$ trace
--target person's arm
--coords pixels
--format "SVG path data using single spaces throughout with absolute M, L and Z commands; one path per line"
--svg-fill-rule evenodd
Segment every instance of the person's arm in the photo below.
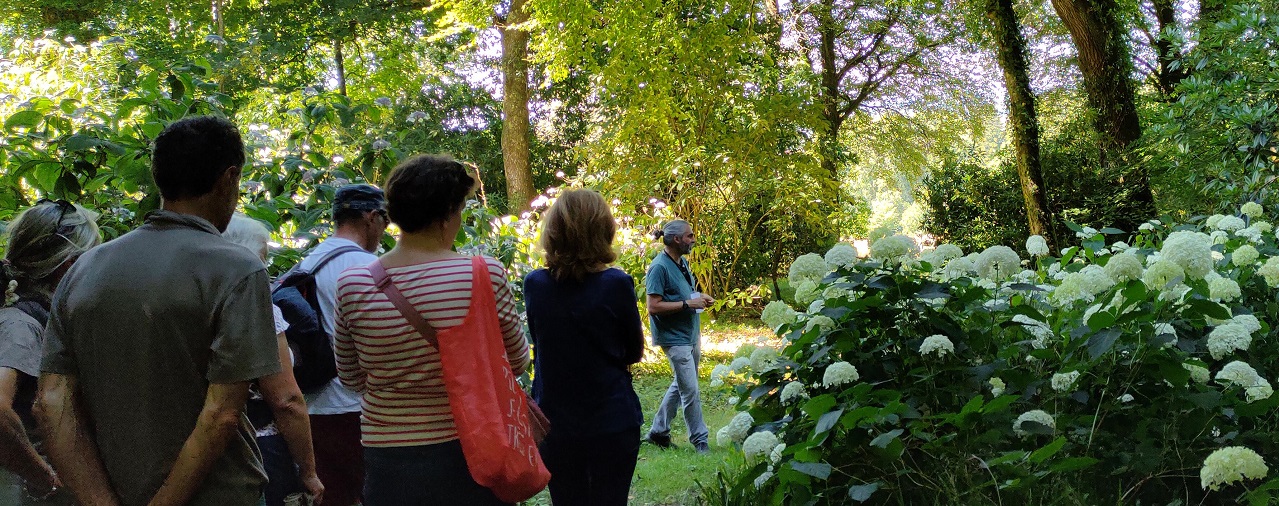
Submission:
M 149 504 L 153 506 L 178 505 L 186 504 L 199 488 L 217 460 L 222 456 L 230 440 L 235 437 L 240 427 L 241 414 L 249 394 L 249 381 L 224 384 L 211 383 L 208 388 L 203 408 L 197 419 L 195 427 L 184 443 L 168 475 Z
M 31 488 L 33 495 L 42 495 L 61 486 L 52 467 L 41 458 L 32 445 L 18 413 L 12 408 L 17 391 L 20 372 L 10 367 L 0 367 L 0 468 L 9 470 L 21 477 Z
M 524 373 L 528 368 L 531 362 L 528 342 L 524 335 L 522 323 L 515 303 L 514 296 L 506 279 L 506 272 L 503 266 L 493 258 L 484 257 L 490 274 L 490 279 L 495 296 L 496 306 L 508 360 L 514 373 L 518 375 Z
M 655 295 L 651 293 L 647 295 L 646 304 L 648 313 L 652 315 L 663 315 L 672 314 L 700 309 L 706 309 L 714 300 L 706 296 L 702 296 L 684 301 L 664 301 L 660 295 Z
M 303 396 L 292 373 L 292 367 L 286 337 L 282 333 L 277 336 L 277 346 L 283 371 L 260 379 L 259 384 L 263 397 L 270 407 L 275 419 L 276 427 L 288 446 L 291 456 L 297 465 L 301 482 L 317 504 L 322 502 L 324 488 L 317 476 L 307 407 Z
M 348 319 L 348 313 L 351 309 L 350 305 L 345 301 L 350 285 L 343 283 L 347 278 L 343 278 L 338 287 L 337 311 L 335 321 L 334 343 L 338 376 L 344 387 L 356 393 L 362 393 L 366 390 L 367 374 L 360 365 L 358 359 L 358 353 L 355 347 L 354 338 L 351 334 Z
M 621 317 L 623 328 L 620 336 L 623 352 L 623 360 L 628 364 L 638 363 L 643 359 L 645 348 L 643 332 L 643 325 L 638 308 L 638 302 L 635 292 L 634 278 L 626 275 L 625 282 L 617 289 L 616 308 L 617 314 Z
M 79 504 L 86 506 L 113 506 L 121 504 L 111 486 L 96 443 L 90 434 L 88 420 L 79 397 L 76 376 L 42 372 L 38 385 L 38 397 L 34 411 L 44 438 L 45 449 L 54 468 L 63 482 L 72 492 Z

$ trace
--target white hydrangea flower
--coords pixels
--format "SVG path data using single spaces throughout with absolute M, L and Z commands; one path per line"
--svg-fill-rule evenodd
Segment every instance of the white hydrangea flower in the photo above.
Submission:
M 1020 265 L 1021 259 L 1012 249 L 1001 245 L 996 245 L 988 248 L 979 254 L 974 265 L 976 272 L 984 278 L 995 281 L 1001 281 L 1014 275 L 1021 270 Z
M 1249 314 L 1240 314 L 1232 316 L 1230 322 L 1236 324 L 1243 326 L 1249 333 L 1254 333 L 1262 329 L 1262 325 L 1255 315 Z
M 991 392 L 993 397 L 997 397 L 1003 394 L 1006 388 L 1005 382 L 1001 379 L 997 377 L 993 377 L 988 381 L 991 386 Z
M 954 354 L 954 346 L 951 340 L 946 336 L 938 334 L 925 338 L 919 349 L 920 355 L 936 354 L 940 357 L 944 357 L 947 353 Z
M 843 267 L 848 267 L 853 265 L 857 262 L 858 258 L 856 249 L 852 245 L 845 243 L 838 243 L 828 250 L 824 257 L 828 269 L 832 270 Z
M 783 404 L 789 404 L 809 397 L 808 396 L 803 383 L 799 381 L 791 381 L 784 386 L 780 395 L 780 399 Z
M 1205 460 L 1200 472 L 1201 482 L 1201 487 L 1206 490 L 1218 490 L 1221 486 L 1250 479 L 1264 479 L 1268 474 L 1269 470 L 1262 457 L 1254 451 L 1248 448 L 1240 446 L 1233 446 L 1219 449 L 1210 454 Z
M 740 443 L 745 440 L 749 431 L 754 424 L 754 419 L 748 412 L 738 412 L 728 424 L 717 432 L 717 441 L 719 445 L 726 446 L 731 443 Z
M 1172 335 L 1173 339 L 1163 344 L 1163 348 L 1170 348 L 1176 343 L 1176 329 L 1171 323 L 1163 322 L 1154 323 L 1154 336 L 1168 335 Z
M 1241 213 L 1250 217 L 1255 218 L 1263 216 L 1264 210 L 1262 206 L 1258 203 L 1249 201 L 1241 206 Z
M 1105 272 L 1113 279 L 1120 282 L 1136 279 L 1140 279 L 1145 272 L 1140 259 L 1134 253 L 1123 252 L 1110 257 L 1104 268 Z
M 779 443 L 770 451 L 769 456 L 770 461 L 774 464 L 779 464 L 783 456 L 783 453 L 787 446 L 785 443 Z
M 1122 403 L 1128 403 L 1133 401 L 1134 397 L 1130 394 L 1125 393 L 1117 399 Z
M 1012 317 L 1012 321 L 1023 325 L 1023 328 L 1036 338 L 1031 343 L 1035 349 L 1045 349 L 1054 336 L 1051 328 L 1045 323 L 1034 319 L 1022 314 L 1017 314 Z
M 1246 224 L 1243 219 L 1235 216 L 1223 216 L 1215 225 L 1216 229 L 1227 232 L 1233 232 L 1244 228 Z
M 1245 362 L 1239 361 L 1232 361 L 1225 366 L 1216 374 L 1216 379 L 1221 382 L 1245 388 L 1247 401 L 1249 403 L 1268 398 L 1273 394 L 1273 390 L 1269 382 L 1258 374 L 1254 368 Z
M 1152 264 L 1146 269 L 1141 278 L 1143 282 L 1149 289 L 1156 290 L 1162 290 L 1172 281 L 1179 278 L 1184 278 L 1184 272 L 1181 266 L 1174 262 L 1169 260 L 1158 260 Z
M 821 298 L 829 300 L 832 299 L 847 298 L 851 293 L 846 289 L 832 285 L 825 287 L 821 294 Z
M 1032 410 L 1021 414 L 1014 422 L 1013 427 L 1014 433 L 1018 436 L 1025 437 L 1033 434 L 1022 429 L 1022 424 L 1029 421 L 1038 423 L 1046 426 L 1055 431 L 1056 427 L 1054 417 L 1042 410 Z
M 898 234 L 882 238 L 874 242 L 870 248 L 870 256 L 875 259 L 886 262 L 899 262 L 907 258 L 912 257 L 918 252 L 918 247 L 913 239 L 907 236 Z
M 1266 221 L 1258 220 L 1254 220 L 1252 223 L 1251 228 L 1255 228 L 1257 230 L 1262 233 L 1269 233 L 1273 230 L 1273 226 L 1270 222 Z
M 1253 243 L 1261 243 L 1263 232 L 1259 229 L 1255 227 L 1248 227 L 1237 231 L 1236 230 L 1235 235 L 1246 238 Z
M 815 328 L 819 328 L 823 331 L 829 331 L 835 328 L 836 324 L 830 317 L 823 315 L 815 315 L 808 320 L 804 329 L 804 333 Z
M 1059 392 L 1065 392 L 1071 389 L 1080 376 L 1080 372 L 1075 371 L 1064 373 L 1058 373 L 1054 374 L 1051 380 L 1052 389 Z
M 1217 228 L 1218 223 L 1225 218 L 1225 215 L 1219 214 L 1215 214 L 1207 217 L 1204 224 L 1208 228 Z
M 1130 245 L 1125 242 L 1121 241 L 1117 241 L 1111 245 L 1111 249 L 1116 252 L 1125 251 L 1130 249 Z
M 750 354 L 750 366 L 752 371 L 758 374 L 773 370 L 777 368 L 777 360 L 779 355 L 777 350 L 770 347 L 758 347 Z
M 748 461 L 753 461 L 760 458 L 766 458 L 771 451 L 779 442 L 777 437 L 770 431 L 760 431 L 749 435 L 742 444 L 742 450 Z
M 818 298 L 810 303 L 807 308 L 806 312 L 811 315 L 816 315 L 820 313 L 825 307 L 825 300 Z
M 1040 235 L 1031 235 L 1026 242 L 1026 248 L 1029 254 L 1039 257 L 1048 255 L 1050 251 L 1046 242 L 1045 238 Z
M 1232 323 L 1226 323 L 1215 328 L 1210 332 L 1207 341 L 1207 346 L 1211 355 L 1214 359 L 1219 360 L 1236 350 L 1248 350 L 1252 341 L 1251 333 L 1243 325 Z
M 942 244 L 922 255 L 921 260 L 925 261 L 938 268 L 942 267 L 949 261 L 955 258 L 959 258 L 964 255 L 961 249 L 957 246 L 952 244 Z
M 813 253 L 809 253 L 796 258 L 792 263 L 788 275 L 788 279 L 792 286 L 798 287 L 802 283 L 806 281 L 812 282 L 815 286 L 829 272 L 825 261 L 822 256 Z
M 1090 239 L 1095 236 L 1098 232 L 1095 228 L 1089 227 L 1082 227 L 1080 232 L 1076 232 L 1076 236 L 1081 239 Z
M 969 259 L 965 257 L 959 257 L 949 260 L 946 264 L 943 270 L 943 275 L 945 279 L 951 280 L 966 276 L 973 272 L 975 267 Z
M 760 316 L 761 320 L 772 329 L 776 330 L 781 326 L 794 323 L 797 319 L 798 313 L 783 301 L 775 300 L 766 305 Z
M 766 470 L 759 475 L 753 482 L 754 487 L 758 490 L 763 488 L 767 483 L 775 474 L 771 471 Z
M 801 306 L 807 307 L 819 298 L 820 292 L 817 284 L 810 279 L 805 279 L 795 286 L 795 292 L 794 296 L 795 302 Z
M 1138 230 L 1141 231 L 1150 231 L 1154 230 L 1154 224 L 1147 222 L 1148 223 L 1143 223 L 1138 226 Z
M 1232 254 L 1232 263 L 1235 265 L 1240 267 L 1253 265 L 1259 256 L 1259 253 L 1257 249 L 1251 245 L 1246 244 L 1237 248 Z
M 1224 277 L 1219 277 L 1209 281 L 1210 299 L 1217 301 L 1233 301 L 1241 296 L 1241 289 L 1239 285 L 1235 280 Z
M 725 377 L 733 372 L 733 371 L 730 367 L 724 364 L 718 364 L 714 366 L 710 375 L 710 386 L 713 388 L 717 388 L 723 385 Z
M 1201 279 L 1212 270 L 1213 264 L 1211 247 L 1212 241 L 1208 235 L 1203 233 L 1183 230 L 1173 232 L 1166 238 L 1160 251 L 1161 259 L 1172 261 L 1181 267 L 1187 277 L 1194 279 Z
M 1189 372 L 1192 380 L 1197 383 L 1206 384 L 1210 378 L 1210 371 L 1205 367 L 1194 364 L 1187 363 L 1183 363 L 1182 367 Z
M 1212 231 L 1209 235 L 1210 240 L 1212 245 L 1224 244 L 1228 242 L 1230 238 L 1229 233 L 1219 230 L 1215 230 L 1217 231 Z M 1219 252 L 1213 251 L 1212 253 L 1216 254 L 1220 254 Z M 1220 259 L 1214 256 L 1214 260 Z
M 858 371 L 855 367 L 847 362 L 841 361 L 828 365 L 824 372 L 822 385 L 826 387 L 833 387 L 856 381 L 860 378 Z
M 1257 274 L 1263 276 L 1267 285 L 1272 288 L 1279 287 L 1279 256 L 1275 257 L 1269 257 L 1263 265 L 1262 267 L 1257 270 Z
M 1067 306 L 1076 301 L 1090 302 L 1098 294 L 1112 287 L 1116 284 L 1114 279 L 1101 267 L 1096 265 L 1088 265 L 1079 271 L 1067 274 L 1062 280 L 1060 284 L 1052 293 L 1052 299 L 1060 306 Z
M 750 359 L 747 357 L 736 357 L 731 363 L 729 367 L 733 372 L 740 373 L 746 371 L 750 367 L 751 363 Z

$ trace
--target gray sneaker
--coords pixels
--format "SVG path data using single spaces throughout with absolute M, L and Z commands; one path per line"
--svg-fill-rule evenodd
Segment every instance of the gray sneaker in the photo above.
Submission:
M 708 444 L 704 442 L 700 443 L 694 443 L 694 447 L 697 453 L 702 454 L 708 454 L 710 451 Z

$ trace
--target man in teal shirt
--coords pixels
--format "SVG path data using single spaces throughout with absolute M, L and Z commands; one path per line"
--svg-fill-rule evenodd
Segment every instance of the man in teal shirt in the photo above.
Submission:
M 646 276 L 647 305 L 654 345 L 662 348 L 671 364 L 674 378 L 659 406 L 646 440 L 662 448 L 672 447 L 669 434 L 671 418 L 681 407 L 689 433 L 689 440 L 699 452 L 708 452 L 708 430 L 703 419 L 699 394 L 697 369 L 700 361 L 700 347 L 699 312 L 714 302 L 712 298 L 697 292 L 696 281 L 691 274 L 684 256 L 690 252 L 696 241 L 690 225 L 685 220 L 674 220 L 667 223 L 657 235 L 665 245 L 664 251 L 658 254 L 652 262 Z

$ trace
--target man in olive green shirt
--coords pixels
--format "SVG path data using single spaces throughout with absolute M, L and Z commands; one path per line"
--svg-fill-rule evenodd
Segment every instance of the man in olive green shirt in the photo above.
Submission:
M 262 262 L 246 249 L 221 238 L 237 203 L 244 152 L 238 130 L 223 118 L 195 117 L 175 122 L 156 138 L 152 171 L 163 197 L 162 209 L 149 215 L 144 226 L 82 255 L 57 289 L 46 334 L 38 411 L 53 467 L 82 504 L 177 504 L 247 506 L 258 503 L 265 477 L 249 423 L 242 413 L 250 381 L 280 371 L 267 276 Z

